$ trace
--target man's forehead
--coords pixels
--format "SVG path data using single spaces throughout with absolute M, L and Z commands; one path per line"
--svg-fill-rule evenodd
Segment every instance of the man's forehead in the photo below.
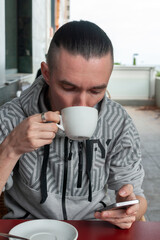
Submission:
M 73 55 L 64 50 L 65 49 L 61 50 L 64 54 L 58 57 L 56 65 L 56 68 L 53 69 L 52 76 L 51 76 L 55 81 L 60 83 L 61 84 L 73 85 L 79 87 L 84 86 L 82 87 L 90 88 L 105 88 L 106 86 L 112 70 L 112 62 L 110 57 L 109 56 L 105 56 L 100 58 L 94 57 L 87 60 L 81 56 L 80 55 L 76 56 Z

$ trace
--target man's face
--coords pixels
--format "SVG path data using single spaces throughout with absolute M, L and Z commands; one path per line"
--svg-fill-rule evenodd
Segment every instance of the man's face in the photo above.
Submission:
M 52 74 L 48 74 L 48 79 L 46 76 L 45 79 L 49 87 L 49 94 L 50 104 L 53 111 L 59 111 L 65 107 L 74 106 L 88 106 L 92 107 L 98 103 L 104 96 L 106 89 L 112 70 L 112 59 L 110 53 L 105 56 L 100 58 L 94 57 L 87 60 L 80 55 L 73 55 L 69 53 L 65 50 L 61 49 L 56 58 L 56 66 L 54 69 Z

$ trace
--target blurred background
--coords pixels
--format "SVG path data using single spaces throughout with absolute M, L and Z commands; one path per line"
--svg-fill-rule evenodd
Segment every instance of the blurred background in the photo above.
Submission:
M 86 19 L 94 22 L 100 26 L 108 35 L 111 39 L 114 47 L 114 52 L 115 62 L 123 64 L 133 64 L 133 55 L 136 54 L 137 65 L 160 65 L 160 49 L 159 45 L 160 41 L 160 29 L 159 25 L 160 21 L 160 1 L 156 0 L 91 0 L 84 0 L 78 1 L 74 0 L 70 0 L 70 19 L 75 20 Z
M 142 140 L 142 153 L 143 163 L 146 174 L 144 184 L 144 189 L 148 202 L 148 210 L 146 216 L 148 220 L 155 221 L 160 221 L 160 203 L 159 199 L 160 195 L 160 150 L 159 146 L 160 142 L 160 45 L 160 0 L 0 0 L 0 106 L 15 97 L 20 95 L 22 91 L 28 87 L 35 79 L 41 63 L 45 58 L 51 40 L 56 30 L 63 24 L 69 21 L 82 19 L 92 21 L 101 27 L 106 33 L 112 41 L 114 49 L 114 68 L 109 82 L 108 89 L 112 99 L 122 104 L 133 118 Z
M 0 104 L 2 104 L 15 96 L 18 90 L 18 95 L 35 80 L 37 71 L 40 67 L 41 62 L 45 60 L 45 54 L 47 53 L 49 45 L 55 31 L 63 24 L 69 21 L 82 19 L 91 21 L 97 24 L 105 31 L 112 41 L 114 48 L 114 70 L 109 83 L 108 89 L 113 99 L 125 105 L 155 105 L 160 106 L 160 102 L 158 94 L 159 90 L 159 81 L 155 79 L 160 77 L 160 33 L 159 29 L 160 15 L 160 4 L 159 0 L 70 0 L 0 0 Z

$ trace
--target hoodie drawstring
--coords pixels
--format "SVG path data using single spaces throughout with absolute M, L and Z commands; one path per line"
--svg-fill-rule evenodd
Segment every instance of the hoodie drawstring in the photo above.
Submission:
M 49 157 L 49 153 L 50 145 L 45 145 L 44 148 L 44 154 L 42 167 L 41 172 L 40 180 L 41 196 L 42 197 L 40 203 L 41 204 L 43 204 L 46 200 L 48 195 L 47 190 L 47 181 L 46 177 L 47 165 Z
M 82 184 L 82 177 L 83 163 L 83 142 L 78 142 L 78 153 L 79 157 L 78 170 L 78 175 L 77 188 L 81 188 Z
M 86 173 L 88 178 L 89 184 L 89 192 L 88 201 L 92 202 L 92 194 L 91 177 L 91 170 L 93 158 L 93 147 L 95 143 L 98 144 L 99 149 L 100 147 L 101 153 L 101 157 L 104 158 L 105 158 L 105 150 L 103 146 L 100 141 L 101 140 L 96 139 L 94 140 L 86 140 Z
M 91 172 L 93 157 L 93 146 L 96 142 L 97 143 L 101 151 L 102 158 L 106 157 L 105 156 L 105 150 L 103 146 L 100 142 L 99 140 L 86 140 L 86 172 L 89 183 L 89 188 L 88 201 L 92 202 L 92 195 L 91 176 Z M 43 204 L 46 200 L 48 196 L 47 189 L 47 166 L 49 158 L 49 153 L 50 145 L 45 145 L 44 148 L 44 155 L 41 173 L 40 179 L 41 199 L 40 203 Z M 67 215 L 65 209 L 65 199 L 67 182 L 68 166 L 68 160 L 71 160 L 72 156 L 72 150 L 71 152 L 72 146 L 72 141 L 70 141 L 70 150 L 68 155 L 68 138 L 66 137 L 65 136 L 64 149 L 65 154 L 64 159 L 64 179 L 63 184 L 62 201 L 63 211 L 64 219 L 67 219 Z M 78 145 L 79 162 L 78 167 L 78 175 L 77 188 L 81 188 L 82 182 L 83 159 L 83 142 L 79 142 Z
M 88 140 L 86 140 L 86 173 L 88 178 L 89 184 L 89 190 L 88 201 L 90 201 L 91 203 L 92 199 L 92 193 L 91 178 L 91 169 L 92 165 L 93 153 L 93 146 L 92 141 Z

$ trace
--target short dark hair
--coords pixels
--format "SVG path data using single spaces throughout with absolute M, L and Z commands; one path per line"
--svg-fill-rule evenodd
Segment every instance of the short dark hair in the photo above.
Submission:
M 111 54 L 112 59 L 113 61 L 113 47 L 111 42 L 109 38 L 105 32 L 98 26 L 92 22 L 80 20 L 81 21 L 75 21 L 69 22 L 60 27 L 55 33 L 53 37 L 48 51 L 47 58 L 47 62 L 49 66 L 50 69 L 52 69 L 54 62 L 55 53 L 57 52 L 57 49 L 63 48 L 69 52 L 70 53 L 74 55 L 81 54 L 84 58 L 88 59 L 92 57 L 100 57 L 104 56 L 109 53 Z

